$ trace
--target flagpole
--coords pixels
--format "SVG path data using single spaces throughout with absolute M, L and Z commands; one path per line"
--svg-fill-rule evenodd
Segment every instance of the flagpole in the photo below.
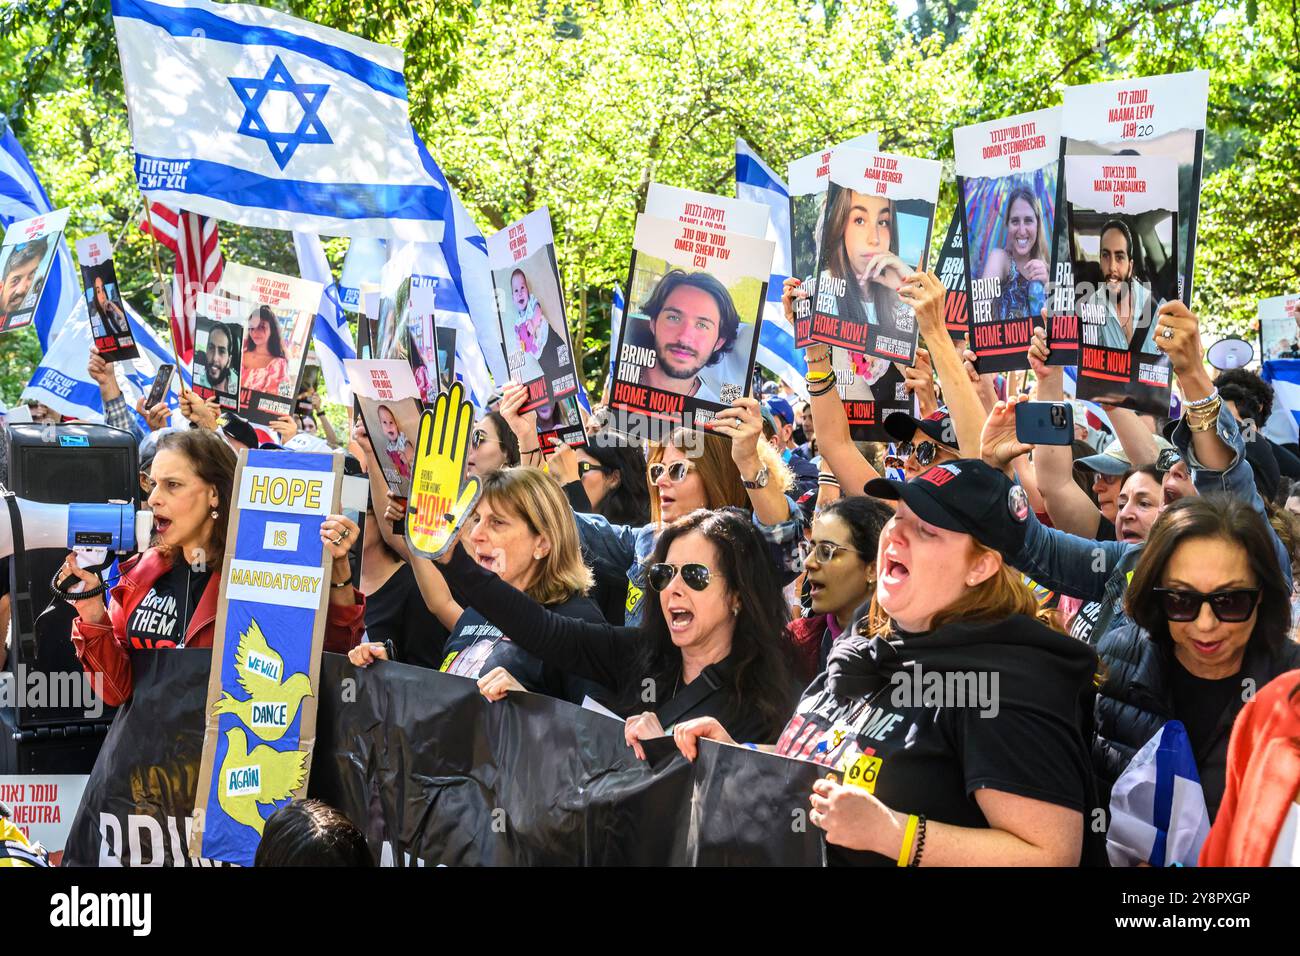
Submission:
M 165 278 L 162 271 L 158 248 L 161 244 L 154 227 L 151 214 L 151 204 L 146 196 L 142 193 L 146 218 L 148 223 L 151 240 L 152 257 L 164 300 L 168 313 L 168 322 L 176 370 L 179 378 L 182 367 L 176 335 L 176 326 L 172 302 L 170 285 Z M 183 392 L 183 377 L 181 377 L 181 391 Z

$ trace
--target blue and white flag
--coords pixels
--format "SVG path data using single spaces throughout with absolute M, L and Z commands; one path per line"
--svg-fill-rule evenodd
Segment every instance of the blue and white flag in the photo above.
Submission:
M 615 370 L 617 359 L 615 352 L 620 341 L 621 329 L 625 307 L 624 292 L 616 282 L 613 291 L 610 322 L 609 355 L 609 365 L 604 385 L 603 395 L 607 396 L 611 393 L 613 375 Z
M 250 226 L 350 236 L 389 236 L 434 243 L 441 239 L 446 193 L 425 171 L 410 122 L 402 51 L 258 6 L 193 0 L 111 0 L 130 117 L 137 181 L 149 200 Z
M 353 312 L 362 311 L 361 298 L 361 287 L 368 284 L 378 285 L 383 266 L 387 259 L 386 240 L 370 237 L 358 237 L 351 240 L 343 264 L 338 283 L 340 301 L 344 309 Z
M 312 331 L 316 354 L 319 361 L 325 384 L 326 395 L 331 401 L 352 407 L 352 391 L 344 364 L 345 360 L 356 358 L 355 337 L 352 332 L 321 242 L 317 235 L 295 231 L 293 236 L 301 277 L 321 283 L 324 287 Z
M 1111 819 L 1107 837 L 1107 851 L 1111 866 L 1134 866 L 1145 863 L 1153 867 L 1177 865 L 1195 866 L 1211 825 L 1204 795 L 1191 745 L 1183 724 L 1171 719 L 1137 753 L 1113 786 L 1110 805 Z
M 22 395 L 22 401 L 39 401 L 66 416 L 88 421 L 102 422 L 104 409 L 98 384 L 88 375 L 87 366 L 93 340 L 85 297 L 78 296 L 71 315 L 67 318 L 61 333 L 46 353 Z M 144 420 L 135 410 L 136 400 L 148 395 L 161 365 L 175 362 L 170 347 L 158 338 L 157 333 L 124 301 L 128 323 L 139 352 L 136 359 L 110 363 L 126 403 L 144 430 L 149 431 Z M 178 379 L 191 386 L 190 370 L 182 367 L 173 378 L 165 401 L 174 410 L 178 403 Z
M 53 209 L 48 197 L 29 162 L 21 145 L 11 130 L 6 127 L 0 139 L 0 234 L 12 223 L 51 213 Z M 65 240 L 61 235 L 33 321 L 43 351 L 47 351 L 81 298 L 75 268 Z
M 792 255 L 789 192 L 786 184 L 753 150 L 744 140 L 738 138 L 736 142 L 736 193 L 738 198 L 767 205 L 770 212 L 767 238 L 777 244 L 760 331 L 756 362 L 806 397 L 805 377 L 807 370 L 802 350 L 795 348 L 794 327 L 786 320 L 781 300 L 784 280 L 791 274 Z
M 1261 377 L 1273 386 L 1274 396 L 1273 411 L 1261 430 L 1266 437 L 1281 444 L 1293 443 L 1300 440 L 1300 359 L 1273 359 L 1262 362 Z

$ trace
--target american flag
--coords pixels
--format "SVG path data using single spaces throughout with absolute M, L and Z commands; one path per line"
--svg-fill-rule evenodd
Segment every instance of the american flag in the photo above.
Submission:
M 180 359 L 187 366 L 191 365 L 194 349 L 195 317 L 194 301 L 197 293 L 212 293 L 221 279 L 224 262 L 221 254 L 216 219 L 181 210 L 158 203 L 150 203 L 150 214 L 142 218 L 141 229 L 149 234 L 152 219 L 152 234 L 175 255 L 171 323 L 173 336 Z

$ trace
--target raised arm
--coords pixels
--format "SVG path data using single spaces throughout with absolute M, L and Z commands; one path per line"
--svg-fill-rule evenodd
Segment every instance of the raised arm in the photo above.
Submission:
M 964 457 L 979 457 L 981 431 L 985 420 L 985 410 L 947 330 L 944 315 L 945 287 L 935 273 L 918 273 L 908 276 L 899 292 L 899 297 L 914 308 L 919 329 L 927 346 L 957 438 L 959 449 Z

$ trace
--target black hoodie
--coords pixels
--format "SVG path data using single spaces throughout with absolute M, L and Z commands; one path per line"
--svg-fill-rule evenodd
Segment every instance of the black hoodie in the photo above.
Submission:
M 826 670 L 805 692 L 776 749 L 779 754 L 820 762 L 865 787 L 892 809 L 960 827 L 989 827 L 973 794 L 984 787 L 1076 809 L 1085 815 L 1083 864 L 1104 863 L 1104 839 L 1092 826 L 1097 799 L 1090 754 L 1097 660 L 1094 650 L 1025 616 L 1017 615 L 995 621 L 951 623 L 927 634 L 894 633 L 888 640 L 854 634 L 840 639 L 831 652 Z M 830 862 L 853 865 L 895 865 L 897 861 L 872 853 L 830 847 Z

